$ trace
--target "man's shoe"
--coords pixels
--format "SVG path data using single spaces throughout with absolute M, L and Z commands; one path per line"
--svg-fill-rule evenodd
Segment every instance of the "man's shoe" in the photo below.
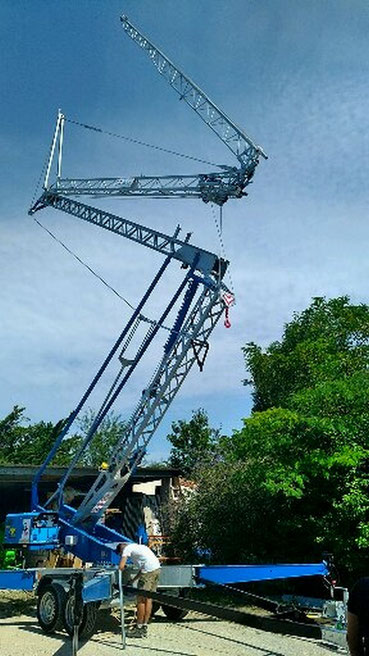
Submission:
M 143 625 L 142 628 L 142 632 L 144 638 L 145 636 L 145 639 L 148 635 L 148 627 L 147 625 Z
M 144 627 L 140 627 L 140 628 L 136 626 L 131 631 L 127 632 L 127 637 L 130 638 L 141 638 L 146 637 L 143 630 Z

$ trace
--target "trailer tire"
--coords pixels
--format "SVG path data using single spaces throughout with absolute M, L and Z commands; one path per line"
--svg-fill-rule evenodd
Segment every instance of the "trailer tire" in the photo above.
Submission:
M 88 640 L 95 633 L 98 609 L 98 604 L 95 602 L 90 602 L 85 604 L 84 604 L 81 622 L 78 631 L 79 639 L 83 639 Z M 64 628 L 68 634 L 72 637 L 74 632 L 73 618 L 74 608 L 74 597 L 71 593 L 66 600 L 63 619 Z
M 66 598 L 66 593 L 62 585 L 55 583 L 47 583 L 43 585 L 38 593 L 37 606 L 37 615 L 38 621 L 44 633 L 51 634 L 63 628 L 63 621 Z
M 172 607 L 173 606 L 162 605 L 162 609 L 164 613 L 169 620 L 175 621 L 179 621 L 183 619 L 188 613 L 188 611 L 183 609 Z

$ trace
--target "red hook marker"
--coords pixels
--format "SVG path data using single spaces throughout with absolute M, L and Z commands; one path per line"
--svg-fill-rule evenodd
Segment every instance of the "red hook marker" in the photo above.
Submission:
M 227 292 L 222 295 L 222 299 L 225 305 L 225 316 L 224 325 L 227 329 L 231 327 L 231 323 L 229 319 L 229 310 L 230 306 L 234 303 L 234 296 L 231 292 Z
M 225 316 L 224 325 L 226 328 L 230 328 L 231 327 L 231 323 L 229 319 L 229 309 L 227 306 L 225 309 Z

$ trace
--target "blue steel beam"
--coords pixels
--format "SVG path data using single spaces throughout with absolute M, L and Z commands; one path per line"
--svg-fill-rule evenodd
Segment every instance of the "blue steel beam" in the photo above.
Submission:
M 31 591 L 35 583 L 36 577 L 36 570 L 0 570 L 0 589 L 25 590 Z
M 202 581 L 207 581 L 219 584 L 228 584 L 245 582 L 275 580 L 278 579 L 303 577 L 312 576 L 327 576 L 329 573 L 328 565 L 324 561 L 316 564 L 276 564 L 254 565 L 230 565 L 208 566 L 200 566 L 196 568 L 197 578 Z

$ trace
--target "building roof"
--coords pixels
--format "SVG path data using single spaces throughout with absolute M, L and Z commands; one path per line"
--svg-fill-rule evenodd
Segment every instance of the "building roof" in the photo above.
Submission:
M 0 487 L 8 483 L 31 483 L 40 466 L 22 465 L 0 465 Z M 179 475 L 179 470 L 170 468 L 157 468 L 156 467 L 140 467 L 135 470 L 131 477 L 132 481 L 136 482 L 167 478 L 171 478 Z M 98 475 L 99 470 L 92 467 L 77 467 L 72 471 L 69 481 L 73 483 L 92 480 Z M 66 467 L 48 467 L 41 479 L 44 482 L 57 482 L 63 475 L 66 471 Z

